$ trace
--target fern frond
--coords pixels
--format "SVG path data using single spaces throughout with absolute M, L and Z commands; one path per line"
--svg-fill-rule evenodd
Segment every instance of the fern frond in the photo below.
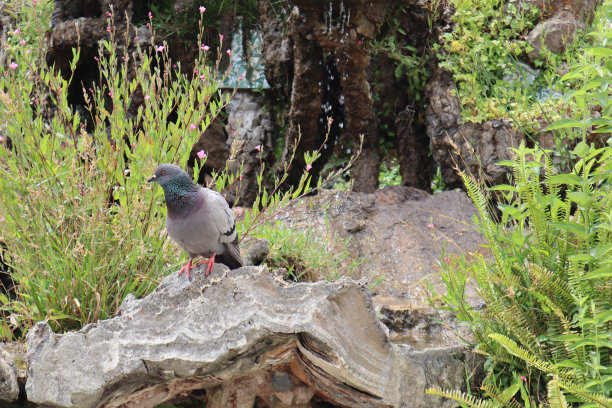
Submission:
M 561 392 L 558 376 L 556 376 L 548 382 L 547 386 L 548 398 L 548 402 L 551 408 L 569 408 L 568 404 L 562 391 Z
M 536 292 L 541 293 L 554 300 L 556 305 L 562 310 L 572 310 L 574 306 L 574 298 L 571 293 L 568 283 L 564 280 L 561 279 L 559 275 L 541 267 L 540 265 L 530 264 L 529 267 L 529 271 L 533 278 Z
M 490 401 L 482 400 L 475 397 L 466 393 L 457 390 L 449 391 L 445 391 L 438 388 L 430 388 L 426 390 L 427 394 L 433 395 L 437 395 L 442 397 L 451 399 L 460 403 L 466 405 L 471 408 L 498 408 L 500 404 Z
M 488 201 L 475 180 L 465 173 L 460 173 L 466 187 L 468 194 L 474 203 L 480 218 L 480 225 L 482 232 L 486 239 L 491 244 L 490 248 L 496 261 L 502 270 L 506 270 L 508 266 L 501 250 L 501 245 L 497 244 L 496 225 L 490 217 L 488 209 Z
M 501 405 L 506 408 L 522 408 L 521 406 L 513 397 L 519 389 L 519 384 L 514 384 L 507 388 L 502 393 L 494 384 L 488 383 L 483 383 L 481 388 L 485 391 L 487 395 Z
M 560 380 L 559 381 L 560 386 L 568 391 L 579 399 L 584 402 L 591 403 L 604 408 L 612 408 L 612 399 L 605 396 L 601 394 L 586 390 L 568 381 Z
M 504 335 L 497 333 L 493 333 L 488 336 L 495 340 L 505 348 L 512 354 L 518 357 L 530 365 L 547 374 L 552 375 L 557 375 L 567 380 L 571 380 L 580 376 L 580 373 L 576 370 L 558 367 L 531 354 L 525 349 Z
M 535 355 L 539 355 L 541 352 L 540 344 L 536 336 L 529 326 L 527 318 L 524 315 L 521 309 L 515 305 L 504 303 L 502 299 L 498 299 L 489 303 L 489 309 L 502 324 L 505 330 L 511 334 L 515 338 L 520 340 L 521 344 L 526 347 L 530 354 Z

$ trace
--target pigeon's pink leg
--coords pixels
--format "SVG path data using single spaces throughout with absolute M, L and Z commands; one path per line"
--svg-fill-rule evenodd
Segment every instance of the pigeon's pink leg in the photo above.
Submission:
M 215 254 L 213 254 L 208 260 L 199 262 L 200 265 L 204 264 L 208 264 L 205 274 L 208 276 L 212 270 L 214 266 L 214 262 Z
M 188 264 L 182 267 L 178 274 L 179 274 L 179 277 L 186 269 L 186 274 L 188 279 L 190 279 L 190 271 L 193 267 L 192 263 L 192 259 L 189 259 Z

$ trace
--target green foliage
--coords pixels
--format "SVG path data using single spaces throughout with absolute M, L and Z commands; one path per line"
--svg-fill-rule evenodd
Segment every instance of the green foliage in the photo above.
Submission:
M 382 188 L 389 186 L 397 185 L 401 185 L 402 179 L 400 172 L 400 167 L 397 158 L 392 158 L 389 163 L 386 162 L 382 162 L 379 171 L 379 187 Z
M 561 136 L 580 139 L 585 142 L 588 134 L 593 133 L 610 133 L 612 129 L 612 104 L 609 96 L 612 79 L 612 49 L 609 44 L 612 39 L 612 28 L 609 23 L 612 16 L 612 6 L 602 7 L 599 18 L 599 27 L 589 34 L 595 45 L 585 48 L 580 54 L 578 61 L 567 74 L 562 77 L 561 81 L 572 81 L 576 83 L 573 89 L 565 95 L 564 99 L 573 102 L 577 107 L 574 117 L 557 121 L 549 126 L 546 130 L 553 130 L 561 133 Z M 597 111 L 600 115 L 594 115 L 593 111 Z
M 500 390 L 523 385 L 515 378 L 518 373 L 525 378 L 525 405 L 534 405 L 543 398 L 546 390 L 560 402 L 562 396 L 570 401 L 592 402 L 600 406 L 612 407 L 612 348 L 610 325 L 612 314 L 612 147 L 597 149 L 581 142 L 573 152 L 578 161 L 571 174 L 557 174 L 547 154 L 539 149 L 515 148 L 516 159 L 502 163 L 514 167 L 514 184 L 491 188 L 504 196 L 503 203 L 497 205 L 501 215 L 497 222 L 491 218 L 486 194 L 472 179 L 464 175 L 465 185 L 479 212 L 479 228 L 487 240 L 491 255 L 488 259 L 480 254 L 475 261 L 456 260 L 442 275 L 448 292 L 440 297 L 447 308 L 472 329 L 479 350 L 489 358 L 487 384 Z M 479 296 L 486 302 L 485 312 L 472 308 L 465 295 L 471 278 L 475 282 Z M 555 379 L 562 392 L 556 392 L 556 386 L 544 384 Z M 500 394 L 491 391 L 493 397 Z
M 174 0 L 135 0 L 133 5 L 134 15 L 134 24 L 139 25 L 149 22 L 148 12 L 152 13 L 152 23 L 156 28 L 158 37 L 162 40 L 174 35 L 186 42 L 194 41 L 199 33 L 197 25 L 201 24 L 204 28 L 204 38 L 209 46 L 213 49 L 219 45 L 218 36 L 221 22 L 229 16 L 244 16 L 247 28 L 259 23 L 257 12 L 258 8 L 257 1 L 253 0 L 240 1 L 216 0 L 208 0 L 201 3 L 193 2 L 184 10 L 177 13 Z M 206 6 L 206 11 L 202 13 L 198 10 L 200 5 Z
M 469 262 L 462 256 L 441 274 L 448 292 L 440 297 L 444 305 L 471 328 L 479 351 L 488 356 L 487 377 L 483 385 L 484 395 L 499 403 L 500 396 L 510 394 L 516 407 L 518 394 L 524 406 L 537 406 L 538 402 L 548 399 L 550 406 L 612 407 L 612 138 L 606 147 L 597 148 L 582 141 L 569 153 L 574 163 L 571 173 L 559 174 L 552 161 L 555 152 L 522 147 L 513 150 L 516 158 L 499 164 L 512 167 L 514 179 L 511 184 L 490 188 L 500 199 L 498 220 L 492 220 L 487 193 L 471 178 L 463 174 L 467 189 L 479 213 L 478 226 L 488 243 L 489 257 L 480 256 Z M 609 84 L 612 80 L 610 65 L 604 57 L 610 54 L 610 30 L 597 32 L 603 46 L 586 49 L 580 63 L 573 67 L 568 75 L 583 85 L 565 96 L 576 99 L 577 105 L 589 106 L 590 117 L 583 116 L 584 109 L 575 119 L 559 121 L 548 127 L 553 130 L 565 130 L 586 141 L 586 130 L 609 131 L 611 125 Z M 467 300 L 466 289 L 473 282 L 486 305 L 485 311 L 472 308 Z M 465 403 L 465 397 L 430 390 L 439 395 L 444 394 Z M 465 404 L 478 407 L 476 400 Z
M 160 277 L 175 268 L 167 261 L 177 259 L 174 247 L 169 245 L 163 232 L 164 208 L 162 191 L 145 183 L 158 162 L 174 162 L 184 167 L 194 143 L 230 97 L 218 97 L 216 72 L 207 68 L 204 54 L 200 54 L 196 67 L 206 78 L 183 76 L 173 69 L 166 52 L 138 49 L 138 64 L 132 65 L 134 76 L 127 76 L 131 61 L 125 48 L 118 46 L 113 16 L 109 17 L 109 39 L 102 41 L 96 58 L 100 72 L 99 86 L 84 90 L 86 117 L 68 105 L 67 90 L 72 78 L 64 79 L 44 62 L 44 31 L 48 26 L 51 10 L 50 1 L 15 3 L 18 29 L 9 38 L 8 58 L 15 64 L 7 68 L 8 74 L 0 77 L 0 116 L 3 140 L 0 146 L 0 205 L 3 221 L 0 226 L 0 239 L 8 246 L 7 259 L 18 283 L 16 300 L 1 299 L 8 319 L 3 325 L 3 335 L 7 337 L 14 329 L 24 329 L 39 320 L 49 320 L 56 330 L 75 329 L 90 321 L 111 317 L 127 293 L 142 296 L 155 287 Z M 145 102 L 132 114 L 132 96 L 136 91 L 145 95 Z M 73 74 L 81 51 L 75 48 L 71 69 Z
M 13 62 L 0 79 L 0 117 L 2 121 L 0 147 L 0 240 L 9 247 L 5 254 L 18 285 L 15 299 L 0 298 L 5 319 L 0 322 L 0 336 L 10 339 L 15 332 L 22 334 L 38 320 L 48 320 L 57 331 L 74 329 L 96 320 L 111 317 L 128 292 L 142 297 L 155 287 L 162 277 L 176 269 L 176 259 L 186 256 L 167 240 L 164 231 L 165 209 L 162 190 L 145 183 L 160 162 L 173 162 L 184 168 L 196 141 L 229 100 L 231 94 L 218 92 L 218 65 L 207 61 L 201 50 L 195 65 L 199 74 L 186 76 L 169 60 L 167 44 L 156 39 L 152 31 L 153 49 L 137 49 L 138 62 L 133 64 L 125 47 L 119 46 L 112 12 L 108 18 L 109 38 L 100 42 L 97 60 L 100 85 L 83 90 L 85 109 L 74 109 L 68 105 L 67 93 L 81 50 L 75 49 L 68 80 L 44 63 L 44 35 L 51 13 L 50 1 L 37 4 L 17 5 L 18 27 L 9 38 L 8 56 Z M 243 237 L 258 230 L 272 233 L 270 221 L 302 196 L 322 187 L 348 169 L 360 152 L 360 147 L 344 167 L 313 183 L 309 171 L 321 150 L 305 154 L 306 167 L 298 184 L 281 190 L 295 151 L 269 190 L 262 183 L 265 167 L 260 153 L 261 172 L 257 179 L 259 191 L 252 209 L 236 227 Z M 337 274 L 337 265 L 347 254 L 332 255 L 328 249 L 326 255 L 315 259 L 313 252 L 303 257 L 305 270 L 329 267 L 328 276 Z M 236 172 L 229 172 L 230 159 L 224 172 L 214 173 L 209 187 L 221 191 L 234 185 L 240 188 L 242 167 Z M 281 246 L 286 254 L 293 250 L 300 242 L 286 240 Z M 193 178 L 197 179 L 204 160 L 195 159 Z M 142 93 L 144 103 L 134 108 L 132 96 Z M 205 29 L 200 21 L 199 45 Z M 280 231 L 276 236 L 287 237 Z
M 448 188 L 447 187 L 442 176 L 440 167 L 438 166 L 435 173 L 434 174 L 433 179 L 431 183 L 431 187 L 433 194 L 436 194 L 446 190 Z
M 315 281 L 323 277 L 329 280 L 337 279 L 341 276 L 349 276 L 365 260 L 360 258 L 354 260 L 345 268 L 341 268 L 350 255 L 346 247 L 348 240 L 339 245 L 335 245 L 309 230 L 300 230 L 290 227 L 279 221 L 275 223 L 267 223 L 256 229 L 251 235 L 269 240 L 270 244 L 270 252 L 265 262 L 270 268 L 285 268 L 287 272 L 287 279 L 295 281 Z M 344 248 L 338 252 L 338 247 Z
M 462 106 L 462 116 L 465 121 L 482 122 L 491 119 L 510 119 L 528 131 L 540 129 L 535 120 L 543 116 L 551 122 L 571 113 L 574 105 L 558 98 L 551 97 L 538 99 L 538 93 L 542 90 L 565 92 L 567 84 L 560 81 L 557 70 L 563 61 L 573 62 L 576 48 L 584 46 L 582 33 L 577 33 L 573 44 L 569 44 L 564 55 L 558 56 L 544 50 L 545 57 L 537 61 L 541 72 L 531 75 L 526 66 L 520 61 L 531 48 L 523 39 L 539 17 L 539 10 L 527 2 L 507 2 L 500 0 L 453 0 L 456 10 L 453 19 L 455 24 L 453 31 L 442 36 L 443 44 L 434 46 L 442 67 L 452 73 L 458 88 L 457 92 Z

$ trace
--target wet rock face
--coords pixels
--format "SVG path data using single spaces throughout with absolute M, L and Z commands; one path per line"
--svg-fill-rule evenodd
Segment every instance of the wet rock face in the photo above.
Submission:
M 262 96 L 250 90 L 236 90 L 226 109 L 228 113 L 226 129 L 228 136 L 226 144 L 228 149 L 234 148 L 235 155 L 229 164 L 230 173 L 238 174 L 242 164 L 242 172 L 243 178 L 228 189 L 226 198 L 232 203 L 239 197 L 241 206 L 253 203 L 258 193 L 257 175 L 259 174 L 261 167 L 260 157 L 266 158 L 270 153 L 266 146 L 270 146 L 270 134 L 272 125 L 269 117 L 269 113 L 265 110 Z M 262 146 L 264 150 L 257 150 L 256 146 Z
M 423 394 L 426 388 L 434 386 L 464 388 L 464 364 L 473 365 L 473 354 L 458 346 L 419 350 L 388 343 L 385 330 L 376 317 L 367 287 L 347 278 L 332 282 L 290 284 L 274 280 L 265 267 L 244 267 L 231 272 L 219 264 L 208 278 L 201 269 L 195 270 L 191 282 L 174 273 L 167 277 L 155 291 L 142 300 L 128 298 L 117 317 L 89 325 L 77 332 L 55 335 L 44 321 L 36 325 L 28 334 L 28 377 L 26 388 L 29 401 L 59 407 L 100 407 L 151 406 L 189 396 L 207 402 L 207 407 L 312 406 L 385 407 L 452 407 L 454 402 Z

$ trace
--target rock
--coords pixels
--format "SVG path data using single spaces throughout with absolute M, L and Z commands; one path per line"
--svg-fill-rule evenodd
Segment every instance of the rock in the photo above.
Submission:
M 120 316 L 89 325 L 79 331 L 60 335 L 53 334 L 45 322 L 38 323 L 28 335 L 28 376 L 26 391 L 31 402 L 58 407 L 150 407 L 176 398 L 206 400 L 208 407 L 252 407 L 257 400 L 271 406 L 305 406 L 322 403 L 353 407 L 452 407 L 454 402 L 423 394 L 426 387 L 465 389 L 464 364 L 472 366 L 474 355 L 459 346 L 414 351 L 411 347 L 389 344 L 384 328 L 376 317 L 367 287 L 348 278 L 332 282 L 290 284 L 273 279 L 266 267 L 245 267 L 232 271 L 219 264 L 208 278 L 201 269 L 196 270 L 191 281 L 174 273 L 167 277 L 155 291 L 140 301 L 127 302 Z
M 258 238 L 247 236 L 240 245 L 241 250 L 241 254 L 245 265 L 259 265 L 265 260 L 268 255 L 270 251 L 270 242 L 266 239 L 262 238 Z
M 269 154 L 271 124 L 268 113 L 265 111 L 263 98 L 260 94 L 248 89 L 238 89 L 233 95 L 227 107 L 228 116 L 226 130 L 228 135 L 227 144 L 235 150 L 235 155 L 230 158 L 229 171 L 234 174 L 239 174 L 242 165 L 243 179 L 238 181 L 228 188 L 226 198 L 233 203 L 239 198 L 241 206 L 252 204 L 256 197 L 258 191 L 257 176 L 261 167 L 260 156 L 260 151 L 256 150 L 255 146 L 263 146 L 262 154 L 264 158 Z
M 458 343 L 458 334 L 465 339 L 469 339 L 473 337 L 466 328 L 460 325 L 452 314 L 439 312 L 430 307 L 417 304 L 409 299 L 391 296 L 374 296 L 373 301 L 381 322 L 389 328 L 389 339 L 392 343 L 409 345 L 415 349 L 421 349 L 447 347 Z
M 190 157 L 195 161 L 197 152 L 203 149 L 207 156 L 206 161 L 203 167 L 203 172 L 211 172 L 214 170 L 218 172 L 224 169 L 226 161 L 230 154 L 230 147 L 226 142 L 228 137 L 223 124 L 218 116 L 211 122 L 202 135 L 194 145 Z
M 336 243 L 338 250 L 346 249 L 350 253 L 347 263 L 359 258 L 366 260 L 352 271 L 352 277 L 358 279 L 365 278 L 373 287 L 372 291 L 377 295 L 404 297 L 420 305 L 427 305 L 426 296 L 420 284 L 423 279 L 438 273 L 441 250 L 446 243 L 446 254 L 478 251 L 485 239 L 472 227 L 472 220 L 476 213 L 475 207 L 463 191 L 447 191 L 434 195 L 414 188 L 402 186 L 394 186 L 381 189 L 372 194 L 325 191 L 316 196 L 305 198 L 278 218 L 297 229 L 311 228 L 323 239 Z M 341 270 L 348 274 L 348 265 L 342 264 Z M 435 226 L 433 230 L 427 227 L 431 223 Z
M 509 121 L 501 120 L 491 120 L 480 124 L 472 123 L 462 123 L 460 103 L 456 95 L 456 86 L 446 71 L 437 70 L 425 89 L 428 99 L 425 118 L 433 158 L 440 167 L 444 182 L 451 188 L 463 186 L 463 182 L 457 173 L 456 169 L 480 176 L 489 184 L 498 184 L 505 183 L 507 174 L 511 173 L 511 169 L 495 164 L 502 160 L 508 160 L 512 158 L 512 152 L 507 149 L 511 147 L 518 147 L 524 139 L 524 135 L 520 129 L 514 129 Z
M 16 400 L 19 396 L 19 387 L 17 379 L 17 372 L 14 360 L 10 354 L 2 347 L 0 347 L 0 401 L 4 401 L 11 402 Z
M 527 54 L 532 61 L 539 57 L 543 46 L 553 53 L 560 53 L 564 52 L 567 44 L 572 42 L 575 33 L 577 29 L 584 30 L 586 25 L 571 13 L 567 11 L 561 11 L 550 19 L 539 23 L 525 38 L 528 43 L 534 48 Z

